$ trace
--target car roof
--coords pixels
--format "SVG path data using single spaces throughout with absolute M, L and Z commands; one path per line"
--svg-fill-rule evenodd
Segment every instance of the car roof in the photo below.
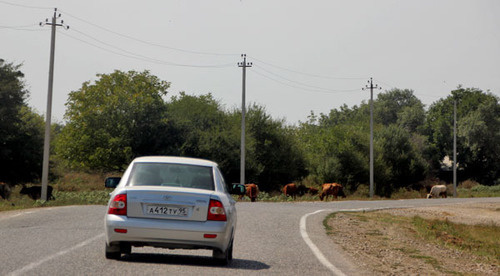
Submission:
M 191 165 L 206 166 L 217 167 L 217 163 L 216 163 L 212 161 L 203 159 L 186 157 L 166 156 L 146 156 L 142 157 L 134 158 L 133 163 L 150 163 L 148 162 L 155 163 L 169 163 L 184 164 Z

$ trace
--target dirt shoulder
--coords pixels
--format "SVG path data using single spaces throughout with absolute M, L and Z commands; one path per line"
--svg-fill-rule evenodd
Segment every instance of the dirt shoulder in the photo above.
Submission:
M 441 244 L 428 242 L 419 236 L 411 225 L 406 222 L 406 217 L 420 216 L 425 219 L 438 219 L 463 224 L 479 224 L 500 226 L 500 203 L 473 203 L 405 209 L 393 209 L 363 213 L 337 213 L 334 217 L 329 219 L 328 224 L 331 228 L 328 232 L 335 243 L 339 244 L 352 259 L 366 271 L 373 271 L 373 275 L 446 275 L 450 274 L 483 275 L 500 275 L 499 261 L 485 258 Z

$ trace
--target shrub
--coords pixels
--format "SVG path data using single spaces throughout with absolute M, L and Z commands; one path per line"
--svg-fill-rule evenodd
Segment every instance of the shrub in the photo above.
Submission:
M 459 184 L 459 188 L 468 189 L 470 189 L 476 186 L 481 185 L 479 183 L 473 180 L 469 179 L 464 181 Z

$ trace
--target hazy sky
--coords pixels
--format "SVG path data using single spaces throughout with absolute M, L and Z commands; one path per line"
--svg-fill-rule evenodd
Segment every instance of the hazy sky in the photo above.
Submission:
M 448 0 L 356 0 L 343 1 L 329 0 L 174 0 L 88 0 L 84 1 L 52 0 L 0 0 L 0 57 L 8 62 L 21 63 L 30 94 L 29 104 L 39 112 L 45 114 L 48 82 L 50 35 L 50 26 L 40 27 L 38 23 L 52 17 L 54 7 L 62 14 L 61 18 L 71 29 L 57 29 L 53 109 L 53 119 L 62 123 L 69 91 L 78 90 L 84 81 L 94 81 L 98 73 L 110 73 L 116 70 L 147 70 L 164 80 L 171 82 L 170 97 L 181 91 L 196 95 L 210 93 L 228 109 L 241 108 L 241 93 L 242 71 L 236 64 L 242 61 L 241 54 L 246 53 L 248 62 L 253 62 L 253 67 L 247 69 L 247 103 L 262 104 L 273 118 L 284 118 L 291 124 L 306 120 L 310 112 L 325 113 L 344 104 L 351 107 L 369 99 L 369 92 L 360 90 L 370 77 L 385 90 L 396 88 L 410 89 L 428 106 L 441 98 L 446 98 L 459 83 L 466 87 L 476 87 L 500 96 L 500 0 L 472 0 L 468 1 Z

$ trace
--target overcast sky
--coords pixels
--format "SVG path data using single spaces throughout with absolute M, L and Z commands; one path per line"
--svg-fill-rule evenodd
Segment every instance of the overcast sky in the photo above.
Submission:
M 241 107 L 242 69 L 237 66 L 244 52 L 253 66 L 247 69 L 247 103 L 256 103 L 266 107 L 267 112 L 277 119 L 283 118 L 291 124 L 306 120 L 310 112 L 325 113 L 344 104 L 350 107 L 369 99 L 369 92 L 361 90 L 371 76 L 384 91 L 394 88 L 411 89 L 427 107 L 438 99 L 447 97 L 460 83 L 465 87 L 476 87 L 500 96 L 500 1 L 496 0 L 416 0 L 412 1 L 396 0 L 320 0 L 147 0 L 143 1 L 121 0 L 88 0 L 84 1 L 52 0 L 0 0 L 0 58 L 16 64 L 21 63 L 30 94 L 29 104 L 42 114 L 46 113 L 50 42 L 50 26 L 40 27 L 38 23 L 52 17 L 54 8 L 58 8 L 62 19 L 71 29 L 57 29 L 53 106 L 52 110 L 53 120 L 63 122 L 68 93 L 79 89 L 84 81 L 96 81 L 96 74 L 103 73 L 107 74 L 117 70 L 147 70 L 164 80 L 171 82 L 170 97 L 181 91 L 197 95 L 211 93 L 228 109 Z

